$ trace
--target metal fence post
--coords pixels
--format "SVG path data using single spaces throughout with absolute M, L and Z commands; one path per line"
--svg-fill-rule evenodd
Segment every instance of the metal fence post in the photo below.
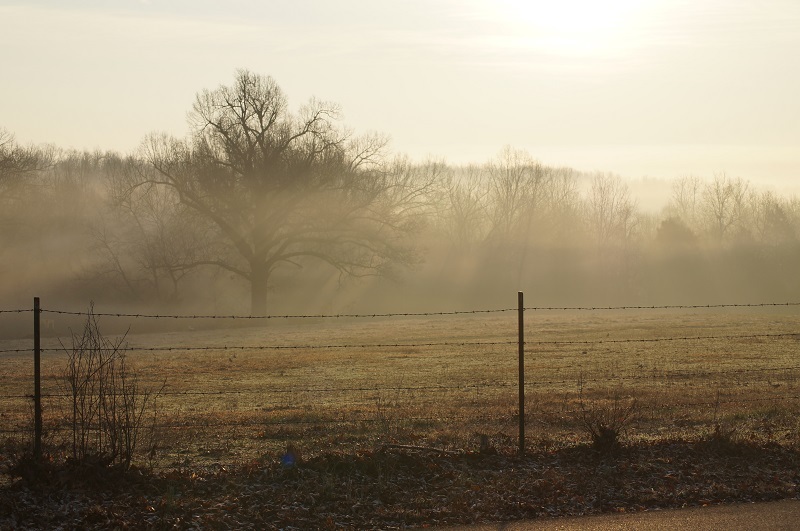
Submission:
M 518 291 L 518 311 L 519 345 L 519 452 L 520 456 L 524 456 L 525 452 L 525 397 L 524 352 L 524 314 L 523 291 Z
M 41 392 L 41 348 L 40 325 L 40 301 L 39 297 L 34 297 L 34 416 L 34 458 L 41 458 L 42 448 L 42 415 Z

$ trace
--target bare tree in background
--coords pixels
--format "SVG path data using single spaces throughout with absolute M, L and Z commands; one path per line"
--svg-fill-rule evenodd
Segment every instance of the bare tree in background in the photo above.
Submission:
M 668 206 L 669 211 L 671 216 L 679 218 L 687 226 L 694 231 L 699 231 L 701 227 L 702 194 L 703 188 L 702 181 L 698 176 L 683 176 L 674 181 L 672 185 L 672 194 Z
M 32 147 L 24 147 L 15 142 L 14 135 L 4 129 L 0 129 L 0 189 L 11 186 L 17 180 L 26 174 L 32 173 L 45 167 L 50 163 L 51 154 L 49 150 Z
M 180 201 L 212 224 L 219 238 L 230 250 L 205 261 L 247 279 L 251 287 L 251 310 L 254 315 L 265 315 L 270 277 L 282 266 L 301 267 L 305 259 L 322 260 L 347 275 L 388 275 L 396 264 L 412 263 L 418 258 L 406 236 L 416 229 L 421 219 L 416 214 L 424 202 L 432 177 L 421 174 L 407 162 L 388 163 L 385 157 L 386 138 L 376 135 L 356 137 L 338 125 L 339 109 L 334 105 L 313 100 L 296 114 L 289 112 L 285 95 L 273 79 L 240 70 L 232 85 L 199 93 L 190 114 L 191 134 L 187 142 L 164 136 L 150 136 L 144 144 L 144 156 L 156 173 L 143 172 L 139 186 L 157 185 L 172 188 Z
M 485 236 L 488 229 L 487 224 L 487 185 L 482 170 L 479 166 L 472 165 L 448 172 L 440 182 L 440 193 L 436 203 L 439 207 L 439 219 L 445 235 L 451 246 L 463 251 L 470 250 L 474 244 L 481 241 Z
M 563 237 L 579 232 L 580 224 L 576 221 L 580 216 L 580 196 L 577 184 L 577 172 L 568 168 L 554 168 L 543 166 L 526 152 L 506 147 L 495 160 L 483 165 L 473 165 L 449 170 L 441 181 L 436 198 L 440 227 L 451 245 L 464 250 L 479 242 L 507 244 L 520 248 L 557 240 L 563 243 Z
M 724 173 L 715 175 L 714 179 L 703 188 L 703 209 L 709 228 L 710 232 L 717 242 L 722 242 L 732 236 L 736 229 L 744 229 L 746 218 L 748 183 L 739 178 L 731 180 Z
M 46 168 L 51 164 L 53 157 L 53 152 L 51 148 L 42 148 L 31 146 L 22 146 L 17 143 L 13 134 L 0 127 L 0 200 L 8 200 L 11 196 L 11 192 L 20 187 L 25 181 L 27 177 L 31 176 Z
M 503 241 L 514 235 L 524 239 L 523 244 L 527 244 L 534 218 L 539 212 L 540 203 L 550 176 L 538 162 L 525 151 L 517 150 L 507 146 L 488 167 L 488 195 L 491 226 L 490 237 Z
M 564 245 L 574 237 L 580 229 L 579 217 L 580 207 L 580 194 L 578 189 L 577 172 L 569 168 L 544 168 L 548 175 L 547 185 L 542 196 L 542 205 L 544 212 L 541 221 L 543 235 L 549 238 L 550 242 L 556 242 L 560 245 Z
M 590 228 L 599 246 L 604 247 L 613 244 L 626 244 L 633 235 L 638 223 L 636 204 L 630 197 L 628 186 L 618 177 L 610 174 L 597 173 L 592 179 L 587 203 Z
M 798 238 L 798 219 L 793 219 L 793 211 L 791 202 L 784 200 L 771 191 L 764 191 L 759 193 L 753 193 L 750 198 L 750 204 L 749 208 L 753 235 L 756 241 L 773 248 L 787 244 L 796 243 Z
M 208 222 L 179 201 L 178 193 L 172 188 L 153 185 L 136 186 L 140 179 L 149 170 L 142 161 L 130 157 L 111 161 L 106 166 L 105 194 L 106 206 L 89 229 L 93 239 L 92 249 L 95 259 L 86 273 L 88 280 L 99 280 L 120 291 L 127 297 L 138 300 L 153 299 L 168 303 L 178 302 L 180 296 L 179 285 L 197 267 L 206 263 L 209 255 L 213 254 L 213 243 L 207 236 Z

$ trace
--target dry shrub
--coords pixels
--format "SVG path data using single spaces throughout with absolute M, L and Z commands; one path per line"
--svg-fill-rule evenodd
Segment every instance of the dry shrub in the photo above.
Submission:
M 70 349 L 61 344 L 69 357 L 63 376 L 63 381 L 69 396 L 69 406 L 71 410 L 67 415 L 72 437 L 72 458 L 76 461 L 100 466 L 117 465 L 128 468 L 146 428 L 145 416 L 148 411 L 155 411 L 155 402 L 162 390 L 145 389 L 140 384 L 136 372 L 128 367 L 125 354 L 127 348 L 126 335 L 113 340 L 102 336 L 91 304 L 82 335 L 72 334 L 72 345 Z M 155 422 L 155 412 L 149 430 L 152 435 Z
M 638 404 L 636 399 L 632 397 L 624 397 L 620 388 L 597 398 L 589 399 L 584 397 L 583 381 L 579 380 L 580 410 L 580 425 L 591 438 L 593 447 L 600 452 L 609 452 L 619 447 L 619 442 L 621 437 L 636 418 L 638 410 Z

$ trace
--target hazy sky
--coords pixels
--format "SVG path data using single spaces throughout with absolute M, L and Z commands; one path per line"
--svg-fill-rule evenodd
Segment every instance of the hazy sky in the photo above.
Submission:
M 405 0 L 401 1 L 353 0 L 82 0 L 0 0 L 0 48 L 3 52 L 0 91 L 0 126 L 14 133 L 20 142 L 51 143 L 64 147 L 134 151 L 147 132 L 164 131 L 181 136 L 187 132 L 186 115 L 198 90 L 231 83 L 238 67 L 275 77 L 295 108 L 313 96 L 341 104 L 345 123 L 357 132 L 378 131 L 391 135 L 393 149 L 419 159 L 431 155 L 454 163 L 487 161 L 507 145 L 526 150 L 545 163 L 616 172 L 625 176 L 670 178 L 689 173 L 709 177 L 718 172 L 800 190 L 800 0 Z

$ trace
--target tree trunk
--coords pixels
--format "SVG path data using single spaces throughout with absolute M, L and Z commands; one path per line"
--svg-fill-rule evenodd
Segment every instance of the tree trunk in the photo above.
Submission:
M 269 274 L 269 270 L 262 264 L 253 264 L 251 268 L 251 316 L 266 316 L 267 308 L 267 291 Z

